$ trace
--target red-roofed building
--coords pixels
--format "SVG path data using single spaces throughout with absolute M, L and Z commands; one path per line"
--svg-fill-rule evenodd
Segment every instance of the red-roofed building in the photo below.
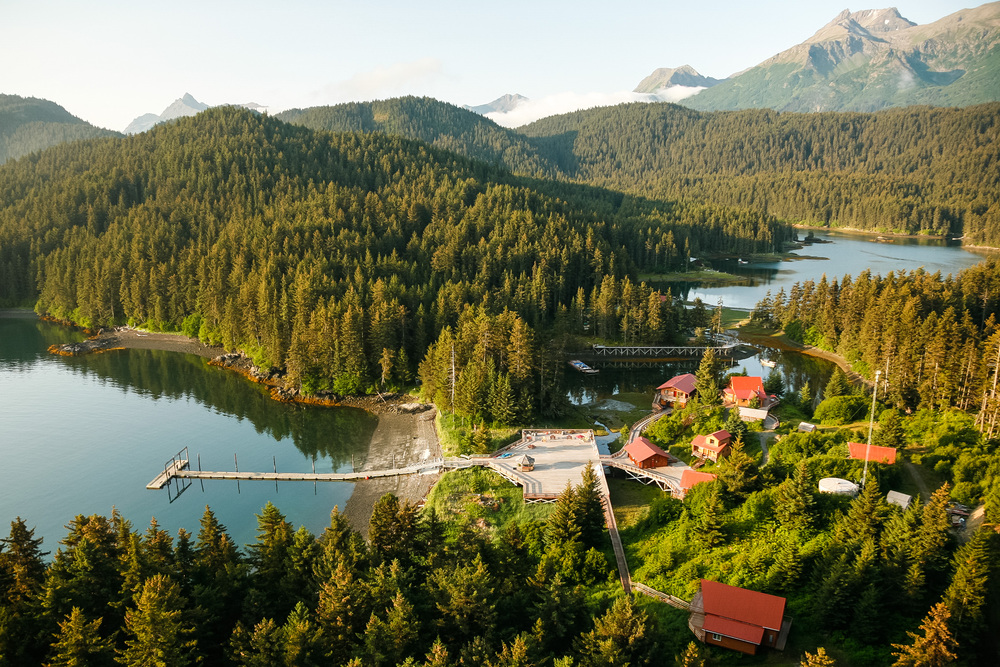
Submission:
M 688 468 L 683 470 L 679 483 L 680 491 L 680 497 L 684 498 L 689 491 L 697 484 L 703 482 L 710 482 L 716 480 L 716 474 L 700 472 L 693 469 Z
M 683 408 L 696 392 L 697 379 L 695 375 L 688 373 L 681 375 L 675 376 L 657 388 L 657 393 L 654 398 L 653 405 L 654 410 L 661 410 L 668 406 Z
M 763 387 L 762 377 L 732 376 L 730 380 L 730 385 L 722 391 L 725 406 L 754 407 L 768 409 L 776 402 L 776 398 L 767 395 Z
M 868 460 L 874 462 L 888 464 L 894 464 L 897 452 L 896 448 L 871 445 L 870 447 L 864 443 L 848 442 L 849 458 L 859 460 Z M 869 452 L 866 458 L 866 450 Z
M 692 455 L 699 458 L 707 459 L 713 462 L 717 462 L 719 458 L 723 458 L 727 457 L 730 451 L 730 446 L 731 434 L 725 430 L 720 430 L 708 435 L 696 435 L 692 442 Z
M 792 620 L 785 617 L 785 598 L 702 579 L 701 590 L 692 600 L 689 626 L 698 638 L 707 644 L 719 646 L 754 655 L 761 646 L 783 650 Z
M 640 436 L 633 440 L 624 447 L 624 449 L 632 463 L 638 467 L 643 469 L 660 467 L 669 465 L 671 460 L 671 456 L 660 448 L 644 437 Z

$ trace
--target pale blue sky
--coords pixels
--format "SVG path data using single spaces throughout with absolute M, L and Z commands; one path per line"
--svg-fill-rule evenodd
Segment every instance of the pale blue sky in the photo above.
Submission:
M 536 100 L 551 97 L 571 106 L 576 98 L 593 104 L 616 99 L 656 68 L 690 64 L 703 74 L 720 78 L 749 67 L 807 38 L 845 8 L 844 0 L 730 0 L 690 2 L 620 0 L 616 2 L 517 0 L 491 4 L 465 0 L 426 1 L 371 0 L 358 2 L 289 0 L 283 2 L 190 0 L 167 2 L 4 0 L 0 5 L 0 92 L 51 99 L 87 121 L 119 131 L 143 112 L 158 113 L 186 91 L 204 103 L 257 102 L 275 112 L 290 108 L 416 94 L 460 104 L 483 104 L 505 93 L 519 93 Z M 902 0 L 897 6 L 902 15 L 922 25 L 979 2 L 958 0 Z M 852 11 L 886 6 L 850 5 Z

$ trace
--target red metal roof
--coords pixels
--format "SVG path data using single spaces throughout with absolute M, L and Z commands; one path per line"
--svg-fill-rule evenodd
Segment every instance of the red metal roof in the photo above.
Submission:
M 780 631 L 786 603 L 785 598 L 702 579 L 701 584 L 706 621 L 705 630 L 709 629 L 709 617 L 713 616 L 748 625 Z
M 762 641 L 764 632 L 764 628 L 760 626 L 747 624 L 729 619 L 710 615 L 706 613 L 703 628 L 706 633 L 715 633 L 754 644 L 760 645 Z
M 896 448 L 871 445 L 867 460 L 880 463 L 894 464 L 897 452 Z M 865 460 L 868 446 L 864 443 L 848 442 L 850 459 Z
M 670 456 L 660 448 L 644 437 L 640 436 L 629 443 L 624 448 L 630 458 L 637 462 L 644 461 L 656 455 L 666 457 Z
M 683 491 L 689 491 L 695 485 L 702 482 L 709 482 L 716 479 L 716 475 L 711 473 L 705 473 L 688 468 L 683 470 L 680 480 L 680 486 Z
M 689 395 L 693 393 L 696 387 L 697 379 L 695 375 L 688 373 L 673 377 L 656 389 L 660 390 L 673 388 Z
M 738 400 L 749 400 L 755 396 L 759 398 L 762 402 L 766 399 L 767 395 L 764 391 L 761 377 L 735 376 L 730 377 L 730 386 L 723 392 L 734 395 Z

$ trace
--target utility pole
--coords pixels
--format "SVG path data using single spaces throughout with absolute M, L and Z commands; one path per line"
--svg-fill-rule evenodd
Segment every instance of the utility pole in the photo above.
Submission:
M 868 465 L 868 461 L 870 457 L 870 450 L 872 438 L 874 413 L 876 402 L 876 398 L 878 385 L 881 374 L 881 370 L 876 370 L 875 380 L 873 388 L 873 394 L 868 435 L 865 456 L 864 469 L 862 483 L 862 489 L 866 484 Z

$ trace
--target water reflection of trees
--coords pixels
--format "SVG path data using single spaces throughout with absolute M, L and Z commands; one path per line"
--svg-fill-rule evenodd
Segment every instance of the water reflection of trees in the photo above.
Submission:
M 330 457 L 336 466 L 350 460 L 352 455 L 366 452 L 378 418 L 363 410 L 352 408 L 326 408 L 278 402 L 271 399 L 263 386 L 253 384 L 233 372 L 207 365 L 204 359 L 193 355 L 153 350 L 129 350 L 66 359 L 67 366 L 85 375 L 95 375 L 117 387 L 151 398 L 192 399 L 225 415 L 250 421 L 258 433 L 267 434 L 277 440 L 289 438 L 302 453 L 311 458 Z

